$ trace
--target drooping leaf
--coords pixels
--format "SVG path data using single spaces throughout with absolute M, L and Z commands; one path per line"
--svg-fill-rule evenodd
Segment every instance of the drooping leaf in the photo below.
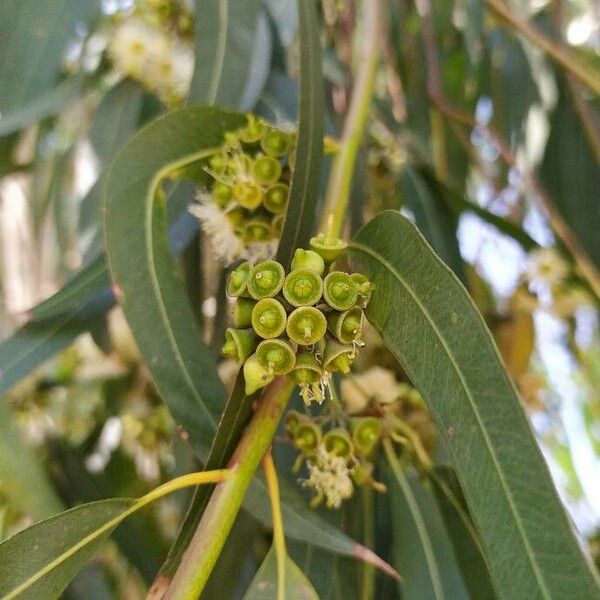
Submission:
M 277 587 L 277 565 L 274 547 L 272 547 L 267 554 L 263 562 L 245 595 L 243 600 L 278 600 Z M 318 596 L 312 585 L 305 576 L 296 564 L 287 555 L 285 578 L 285 600 L 319 600 Z
M 76 23 L 88 24 L 99 9 L 97 3 L 91 0 L 48 0 L 41 2 L 34 0 L 4 0 L 0 5 L 0 79 L 0 113 L 3 119 L 10 119 L 12 114 L 23 111 L 28 104 L 38 102 L 41 95 L 51 89 L 56 83 L 68 44 L 76 39 Z M 32 110 L 31 116 L 36 116 Z
M 187 103 L 203 103 L 238 109 L 247 110 L 253 107 L 267 78 L 271 52 L 270 32 L 266 26 L 260 0 L 196 0 L 196 13 L 201 16 L 196 21 L 196 57 L 195 68 Z
M 319 188 L 321 163 L 323 154 L 323 122 L 324 100 L 319 27 L 315 6 L 312 2 L 298 1 L 300 21 L 300 105 L 295 166 L 291 182 L 289 199 L 276 259 L 285 266 L 290 262 L 295 249 L 306 245 L 312 233 Z
M 225 390 L 217 375 L 213 357 L 202 342 L 194 315 L 169 248 L 166 230 L 166 206 L 160 191 L 161 181 L 169 172 L 201 160 L 220 147 L 227 131 L 235 130 L 245 123 L 243 115 L 206 107 L 194 107 L 170 112 L 142 129 L 119 153 L 109 173 L 106 186 L 104 227 L 110 268 L 119 299 L 142 354 L 159 391 L 169 406 L 175 419 L 188 433 L 192 445 L 202 456 L 210 445 L 218 416 L 224 404 Z
M 416 479 L 408 477 L 398 460 L 393 457 L 390 461 L 390 469 L 388 490 L 391 496 L 393 537 L 393 551 L 396 567 L 403 577 L 399 584 L 403 600 L 418 600 L 429 597 L 433 600 L 454 600 L 465 599 L 469 597 L 464 587 L 442 520 L 432 497 Z
M 597 161 L 582 127 L 572 102 L 566 83 L 561 77 L 560 94 L 558 104 L 552 114 L 550 124 L 550 133 L 543 162 L 540 169 L 541 182 L 548 190 L 552 200 L 584 250 L 600 270 L 600 210 L 598 210 L 598 189 L 600 189 L 600 165 Z M 596 104 L 596 114 L 600 114 L 600 105 Z M 594 112 L 594 105 L 590 104 L 587 109 Z
M 455 473 L 450 467 L 438 466 L 430 478 L 437 503 L 444 521 L 451 542 L 454 548 L 456 560 L 460 568 L 466 586 L 472 600 L 493 600 L 496 596 L 493 589 L 488 566 L 483 553 L 480 537 L 470 516 Z
M 376 287 L 366 314 L 427 402 L 446 438 L 469 509 L 480 532 L 495 587 L 501 599 L 567 597 L 579 600 L 597 598 L 600 586 L 574 535 L 571 524 L 560 501 L 511 381 L 504 369 L 490 334 L 466 291 L 410 222 L 394 211 L 386 211 L 365 226 L 351 244 L 349 253 L 353 264 L 373 281 Z

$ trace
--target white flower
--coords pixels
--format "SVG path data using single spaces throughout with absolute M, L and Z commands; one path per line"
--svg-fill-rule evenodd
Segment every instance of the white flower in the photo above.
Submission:
M 308 462 L 309 478 L 303 485 L 314 490 L 317 494 L 316 499 L 317 503 L 324 497 L 328 508 L 339 508 L 343 500 L 350 498 L 353 492 L 353 484 L 350 476 L 351 472 L 347 463 L 347 459 L 328 452 L 322 443 L 317 448 L 316 456 Z
M 362 412 L 367 406 L 371 398 L 381 404 L 391 404 L 399 398 L 399 389 L 397 380 L 393 372 L 387 369 L 376 366 L 371 368 L 363 373 L 344 378 L 341 382 L 341 394 L 346 410 L 350 414 L 354 414 Z
M 549 285 L 553 285 L 562 282 L 569 274 L 570 270 L 570 266 L 554 248 L 541 248 L 531 252 L 528 258 L 524 275 L 527 281 L 531 283 L 537 283 L 541 282 Z

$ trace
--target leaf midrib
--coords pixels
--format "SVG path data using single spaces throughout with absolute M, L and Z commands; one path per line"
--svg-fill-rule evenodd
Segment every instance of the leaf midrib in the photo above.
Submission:
M 394 267 L 381 255 L 365 245 L 354 241 L 349 244 L 349 249 L 354 249 L 370 256 L 381 263 L 397 280 L 409 294 L 420 309 L 433 330 L 457 375 L 468 401 L 495 467 L 505 495 L 521 537 L 527 557 L 544 598 L 550 600 L 551 596 L 543 580 L 536 558 L 530 545 L 520 516 L 503 472 L 493 447 L 483 423 L 482 419 L 469 387 L 448 346 L 445 339 L 436 325 L 429 312 L 413 290 Z

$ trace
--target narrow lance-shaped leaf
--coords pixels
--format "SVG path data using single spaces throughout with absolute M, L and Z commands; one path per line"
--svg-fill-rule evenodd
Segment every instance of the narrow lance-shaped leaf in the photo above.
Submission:
M 323 153 L 323 112 L 324 100 L 318 20 L 314 3 L 298 0 L 298 7 L 300 18 L 300 105 L 295 167 L 291 182 L 289 199 L 276 259 L 286 266 L 290 262 L 295 249 L 306 245 L 312 233 L 319 189 L 320 172 Z
M 352 262 L 373 281 L 376 287 L 367 311 L 367 316 L 426 400 L 446 438 L 468 506 L 481 535 L 492 576 L 499 597 L 507 599 L 569 598 L 575 600 L 591 600 L 598 597 L 600 590 L 597 577 L 580 548 L 510 379 L 506 373 L 489 331 L 463 286 L 435 254 L 413 224 L 396 212 L 386 210 L 363 228 L 352 243 L 349 252 Z

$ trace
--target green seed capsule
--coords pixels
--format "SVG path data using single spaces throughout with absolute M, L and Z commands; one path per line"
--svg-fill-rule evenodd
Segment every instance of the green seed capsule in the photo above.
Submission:
M 270 239 L 272 234 L 271 231 L 271 219 L 269 214 L 257 212 L 248 219 L 244 228 L 242 237 L 244 242 L 249 243 L 249 242 L 264 241 Z
M 320 276 L 313 272 L 305 269 L 298 269 L 290 272 L 286 278 L 283 287 L 283 295 L 290 304 L 296 307 L 303 306 L 310 306 L 315 304 L 320 300 L 323 293 L 323 282 Z
M 293 435 L 293 442 L 295 447 L 305 454 L 310 454 L 316 450 L 321 440 L 321 429 L 316 424 L 304 419 L 304 422 L 299 423 Z
M 245 293 L 247 289 L 247 282 L 252 266 L 249 262 L 244 262 L 238 266 L 235 270 L 231 272 L 227 280 L 226 293 L 232 297 L 238 297 Z
M 269 156 L 258 156 L 255 160 L 251 168 L 251 172 L 256 182 L 262 185 L 267 185 L 276 183 L 279 179 L 282 172 L 282 168 L 280 162 L 276 158 Z
M 239 131 L 238 135 L 240 140 L 245 143 L 252 144 L 258 142 L 268 129 L 267 124 L 261 119 L 257 118 L 253 115 L 248 115 L 248 123 L 246 127 Z
M 337 428 L 330 431 L 323 436 L 323 444 L 328 452 L 337 456 L 348 459 L 352 456 L 354 448 L 353 447 L 352 441 L 348 433 L 345 429 Z
M 286 341 L 279 339 L 268 339 L 261 342 L 258 346 L 256 352 L 259 362 L 270 373 L 277 375 L 284 375 L 290 372 L 294 367 L 296 360 L 296 355 L 292 346 Z
M 359 453 L 363 456 L 368 457 L 372 452 L 380 439 L 383 427 L 381 420 L 374 417 L 366 417 L 355 420 L 352 431 L 352 439 L 355 446 Z
M 257 341 L 256 337 L 251 329 L 238 329 L 228 328 L 225 333 L 225 342 L 222 349 L 223 355 L 232 359 L 240 365 L 255 351 L 257 345 Z
M 293 136 L 286 132 L 273 128 L 266 131 L 261 140 L 261 147 L 266 154 L 277 157 L 281 157 L 291 152 L 294 143 Z
M 261 337 L 266 339 L 279 337 L 286 330 L 286 313 L 285 309 L 281 303 L 273 298 L 266 298 L 261 300 L 257 303 L 252 311 L 251 320 L 254 331 Z
M 257 208 L 261 205 L 263 197 L 263 191 L 257 184 L 246 181 L 239 181 L 234 184 L 232 190 L 233 198 L 243 207 L 250 210 L 253 210 Z
M 233 323 L 236 328 L 248 328 L 252 326 L 251 316 L 253 308 L 256 304 L 255 300 L 248 298 L 243 298 L 239 297 L 235 303 L 232 311 Z
M 211 193 L 212 198 L 215 203 L 222 208 L 229 204 L 233 197 L 233 192 L 231 187 L 219 181 L 215 181 Z
M 303 306 L 295 309 L 288 317 L 286 329 L 288 335 L 291 340 L 301 345 L 311 345 L 316 343 L 323 338 L 326 332 L 327 323 L 325 318 L 321 311 L 314 307 L 310 306 Z
M 350 373 L 350 367 L 355 357 L 355 350 L 353 346 L 341 344 L 338 341 L 329 339 L 325 348 L 323 362 L 323 366 L 326 371 L 333 372 L 339 371 L 345 374 Z
M 290 372 L 290 377 L 294 383 L 301 384 L 313 384 L 318 383 L 321 379 L 323 374 L 321 366 L 317 361 L 313 353 L 306 351 L 302 351 L 297 354 L 294 369 Z
M 353 273 L 350 278 L 358 284 L 359 298 L 358 304 L 364 308 L 366 308 L 371 298 L 372 292 L 374 288 L 373 284 L 361 273 Z
M 312 271 L 320 276 L 324 273 L 325 265 L 323 258 L 316 252 L 299 248 L 295 252 L 291 264 L 291 270 L 302 269 L 306 269 Z
M 249 275 L 247 285 L 248 291 L 253 298 L 260 299 L 275 296 L 282 288 L 285 278 L 285 272 L 283 266 L 279 263 L 273 260 L 269 260 L 258 263 L 251 271 Z
M 248 397 L 259 389 L 266 386 L 274 379 L 274 375 L 269 373 L 259 362 L 255 353 L 244 362 L 243 369 L 245 384 L 245 392 Z
M 356 304 L 358 297 L 358 284 L 351 278 L 349 274 L 339 271 L 335 271 L 330 273 L 325 277 L 323 294 L 326 301 L 332 308 L 343 311 L 352 307 Z
M 360 335 L 362 327 L 363 317 L 363 310 L 356 306 L 348 310 L 341 312 L 334 312 L 328 318 L 328 327 L 338 341 L 344 344 L 349 344 L 357 339 Z
M 310 243 L 311 248 L 316 252 L 327 262 L 332 262 L 339 257 L 339 256 L 347 247 L 347 243 L 340 239 L 329 240 L 324 234 L 319 234 L 318 236 L 311 238 Z
M 288 201 L 289 193 L 289 186 L 284 183 L 276 183 L 270 186 L 265 192 L 263 202 L 265 208 L 272 213 L 277 214 L 282 214 L 285 210 Z

